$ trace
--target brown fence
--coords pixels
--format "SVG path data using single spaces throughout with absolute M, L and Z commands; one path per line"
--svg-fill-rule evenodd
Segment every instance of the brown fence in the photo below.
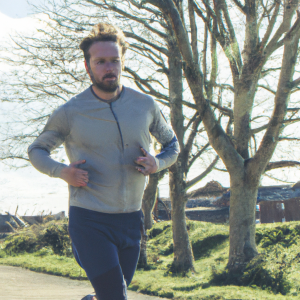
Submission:
M 261 223 L 271 223 L 275 222 L 294 221 L 300 220 L 300 198 L 293 198 L 288 200 L 272 201 L 262 201 L 258 204 L 260 204 L 260 219 Z

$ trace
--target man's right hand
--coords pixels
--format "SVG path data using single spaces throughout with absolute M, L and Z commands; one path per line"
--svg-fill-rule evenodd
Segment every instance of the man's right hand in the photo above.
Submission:
M 75 187 L 81 187 L 86 186 L 89 180 L 87 171 L 77 168 L 76 166 L 80 164 L 83 164 L 87 161 L 83 160 L 80 160 L 82 161 L 78 161 L 74 162 L 67 167 L 63 168 L 61 172 L 60 177 L 64 180 L 70 185 L 74 186 Z

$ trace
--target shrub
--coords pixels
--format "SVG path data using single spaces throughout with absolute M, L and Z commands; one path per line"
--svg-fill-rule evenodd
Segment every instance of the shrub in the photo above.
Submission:
M 34 234 L 28 233 L 26 234 L 9 236 L 4 243 L 3 250 L 6 253 L 10 255 L 16 255 L 20 253 L 28 252 L 31 253 L 37 250 L 38 248 L 38 243 L 37 238 Z
M 68 224 L 52 224 L 52 225 L 45 229 L 42 235 L 42 242 L 43 244 L 48 246 L 52 249 L 55 254 L 60 255 L 64 255 L 69 257 L 72 256 L 71 243 L 68 232 L 67 225 Z
M 71 242 L 69 237 L 67 224 L 66 221 L 56 222 L 58 221 L 53 221 L 43 225 L 34 225 L 28 228 L 19 231 L 7 237 L 6 238 L 3 244 L 2 249 L 6 254 L 11 255 L 15 255 L 26 252 L 31 253 L 38 251 L 43 248 L 50 248 L 52 253 L 59 255 L 64 255 L 70 257 L 72 256 Z M 47 253 L 42 251 L 44 254 Z
M 266 248 L 270 246 L 279 245 L 280 245 L 287 248 L 296 243 L 297 239 L 299 238 L 300 232 L 300 228 L 299 224 L 293 224 L 285 225 L 287 224 L 283 225 L 282 225 L 271 228 L 261 228 L 256 231 L 256 243 L 260 245 L 262 248 Z
M 275 293 L 280 293 L 285 295 L 289 292 L 291 288 L 291 284 L 288 280 L 284 261 L 275 263 L 266 255 L 260 255 L 255 258 L 251 260 L 239 274 L 230 272 L 226 269 L 225 271 L 216 271 L 214 268 L 212 271 L 212 278 L 209 284 L 216 285 L 229 285 L 248 286 L 252 286 L 254 285 L 264 289 L 270 290 Z
M 251 260 L 251 262 L 247 265 L 241 278 L 242 285 L 255 285 L 260 287 L 263 289 L 271 289 L 275 293 L 280 293 L 284 295 L 288 293 L 291 289 L 291 285 L 287 278 L 286 270 L 285 270 L 283 262 L 275 265 L 266 257 L 262 256 L 258 256 L 257 258 Z

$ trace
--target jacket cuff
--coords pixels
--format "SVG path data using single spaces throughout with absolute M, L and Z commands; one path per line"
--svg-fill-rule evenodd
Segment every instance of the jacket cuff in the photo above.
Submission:
M 157 169 L 155 173 L 156 173 L 162 170 L 161 167 L 160 159 L 159 159 L 156 157 L 154 157 L 157 167 Z
M 65 169 L 63 168 L 68 167 L 67 165 L 63 164 L 59 164 L 55 169 L 53 173 L 52 172 L 51 177 L 60 178 L 60 176 L 62 169 Z

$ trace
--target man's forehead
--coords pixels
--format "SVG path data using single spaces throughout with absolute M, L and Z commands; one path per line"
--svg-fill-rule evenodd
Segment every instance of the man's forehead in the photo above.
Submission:
M 115 58 L 119 58 L 121 55 L 121 48 L 118 43 L 111 41 L 100 41 L 93 43 L 89 50 L 90 53 L 93 58 L 110 57 Z

